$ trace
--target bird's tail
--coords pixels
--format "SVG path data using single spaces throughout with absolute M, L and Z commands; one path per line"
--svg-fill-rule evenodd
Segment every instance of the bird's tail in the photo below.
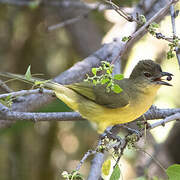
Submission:
M 44 87 L 48 88 L 54 91 L 57 97 L 58 98 L 60 99 L 71 108 L 76 111 L 78 111 L 78 105 L 77 101 L 79 97 L 80 99 L 80 95 L 79 95 L 75 92 L 67 87 L 61 84 L 54 82 L 51 80 L 46 80 L 38 78 L 30 77 L 26 77 L 26 75 L 15 74 L 11 73 L 4 72 L 0 72 L 0 76 L 1 76 L 14 79 L 15 80 L 19 80 L 28 83 L 32 84 L 33 86 L 37 86 Z
M 46 80 L 38 78 L 32 77 L 28 77 L 25 75 L 16 74 L 7 72 L 0 72 L 0 76 L 6 77 L 8 78 L 12 78 L 13 80 L 17 80 L 22 81 L 26 83 L 32 84 L 34 86 L 44 87 L 60 92 L 62 91 L 62 88 L 66 88 L 64 86 L 58 83 L 54 82 L 51 80 Z

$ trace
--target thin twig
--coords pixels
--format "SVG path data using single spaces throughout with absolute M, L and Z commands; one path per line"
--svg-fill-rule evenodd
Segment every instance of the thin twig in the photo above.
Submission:
M 1 98 L 12 97 L 23 96 L 32 94 L 36 94 L 40 93 L 43 94 L 54 95 L 54 92 L 52 90 L 44 89 L 34 89 L 30 90 L 21 90 L 16 92 L 12 92 L 4 94 L 0 94 L 0 100 Z
M 123 11 L 123 10 L 111 1 L 105 0 L 105 2 L 112 6 L 112 10 L 113 9 L 121 16 L 128 21 L 131 22 L 135 21 L 138 25 L 139 23 L 139 21 L 132 16 Z
M 77 167 L 76 170 L 79 171 L 82 165 L 89 156 L 92 155 L 96 154 L 98 152 L 95 150 L 88 150 L 84 155 Z
M 14 91 L 8 87 L 4 82 L 0 80 L 0 87 L 4 90 L 9 93 Z
M 174 39 L 170 37 L 167 37 L 161 33 L 156 33 L 155 35 L 157 39 L 162 39 L 167 41 L 171 43 L 173 43 L 173 41 Z
M 61 23 L 54 25 L 53 25 L 49 27 L 48 26 L 48 31 L 50 31 L 54 30 L 58 28 L 61 28 L 67 25 L 73 24 L 82 19 L 87 17 L 90 11 L 86 12 L 74 18 L 70 19 L 67 20 Z
M 173 39 L 177 38 L 176 33 L 175 17 L 175 15 L 174 4 L 173 6 L 173 3 L 170 7 L 171 20 L 173 33 Z M 178 60 L 179 66 L 180 68 L 180 48 L 179 47 L 175 47 L 176 56 Z
M 111 64 L 115 64 L 115 62 L 120 58 L 118 57 L 122 57 L 128 48 L 132 43 L 133 42 L 144 32 L 148 30 L 147 29 L 151 23 L 157 21 L 155 20 L 159 18 L 159 17 L 164 15 L 170 7 L 173 4 L 178 2 L 178 0 L 172 0 L 168 2 L 165 7 L 164 7 L 159 11 L 150 19 L 141 27 L 133 34 L 132 33 L 131 37 L 123 47 L 121 51 L 119 52 L 118 56 L 114 58 L 114 59 L 111 63 Z
M 147 129 L 153 129 L 159 126 L 164 126 L 166 123 L 177 120 L 180 120 L 180 113 L 175 113 L 177 114 L 174 114 L 170 116 L 168 116 L 162 120 L 154 123 L 150 125 L 151 126 Z

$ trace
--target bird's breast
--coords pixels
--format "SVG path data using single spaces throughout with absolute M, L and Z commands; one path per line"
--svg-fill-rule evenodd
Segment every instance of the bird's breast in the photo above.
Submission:
M 112 108 L 105 108 L 101 109 L 102 112 L 97 114 L 94 117 L 94 121 L 96 121 L 98 123 L 102 122 L 102 124 L 109 124 L 109 126 L 112 125 L 125 123 L 130 122 L 136 119 L 146 112 L 151 106 L 152 105 L 157 92 L 157 89 L 152 89 L 152 90 L 146 93 L 142 93 L 142 92 L 135 97 L 137 98 L 134 98 L 130 99 L 130 103 L 127 105 L 123 107 L 111 109 Z

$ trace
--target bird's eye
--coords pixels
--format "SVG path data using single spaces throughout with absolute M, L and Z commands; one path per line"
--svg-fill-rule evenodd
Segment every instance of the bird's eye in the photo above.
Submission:
M 144 75 L 147 77 L 151 77 L 152 75 L 148 72 L 144 72 Z

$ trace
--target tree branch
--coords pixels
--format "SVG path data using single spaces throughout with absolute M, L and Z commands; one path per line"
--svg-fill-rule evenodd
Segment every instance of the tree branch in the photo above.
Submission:
M 171 5 L 170 8 L 171 19 L 172 25 L 173 35 L 173 39 L 177 38 L 176 33 L 176 29 L 175 20 L 176 16 L 175 18 L 176 15 L 175 14 L 174 5 Z M 180 48 L 179 47 L 175 47 L 176 56 L 179 64 L 179 68 L 180 66 Z
M 15 121 L 20 121 L 24 120 L 36 122 L 43 121 L 75 121 L 84 120 L 80 115 L 79 113 L 75 112 L 64 112 L 44 113 L 36 113 L 22 112 L 12 111 L 8 108 L 0 103 L 0 122 L 3 118 L 3 120 L 11 120 L 12 122 Z
M 95 10 L 102 11 L 108 9 L 113 9 L 110 6 L 102 3 L 97 2 L 93 3 L 88 3 L 80 1 L 65 0 L 63 1 L 49 1 L 45 0 L 39 1 L 34 1 L 16 0 L 0 0 L 1 5 L 2 4 L 6 4 L 16 6 L 30 7 L 34 5 L 39 6 L 50 6 L 55 7 L 72 8 L 81 8 L 91 10 Z
M 126 53 L 128 48 L 132 45 L 132 43 L 138 39 L 143 36 L 143 33 L 144 35 L 146 31 L 147 33 L 147 29 L 152 22 L 156 22 L 161 16 L 161 18 L 165 16 L 165 15 L 169 9 L 171 5 L 178 2 L 178 0 L 172 0 L 170 1 L 162 8 L 151 18 L 141 27 L 134 33 L 129 37 L 131 37 L 130 40 L 127 41 L 121 50 L 118 55 L 112 62 L 112 64 L 113 64 Z
M 33 94 L 37 94 L 39 93 L 48 95 L 55 96 L 54 91 L 42 88 L 38 89 L 24 90 L 16 91 L 18 92 L 13 92 L 2 94 L 0 94 L 0 99 L 8 97 L 14 98 L 12 97 L 23 96 Z
M 175 113 L 177 114 L 174 114 L 170 116 L 169 116 L 162 120 L 154 123 L 150 125 L 149 129 L 150 128 L 151 129 L 155 128 L 159 126 L 165 126 L 166 123 L 176 120 L 180 120 L 180 113 Z
M 1 88 L 7 92 L 9 93 L 14 91 L 8 87 L 4 82 L 0 80 L 0 88 Z

